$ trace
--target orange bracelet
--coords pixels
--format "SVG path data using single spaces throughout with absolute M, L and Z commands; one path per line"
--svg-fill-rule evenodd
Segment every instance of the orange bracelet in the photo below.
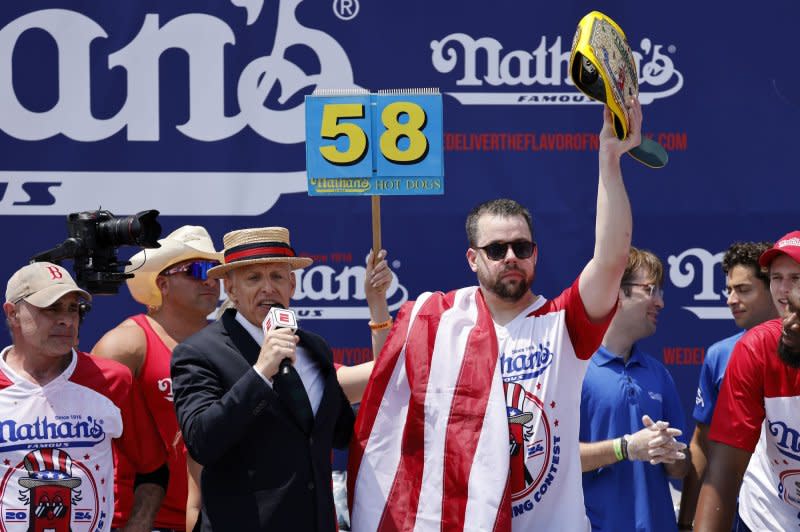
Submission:
M 375 323 L 371 321 L 368 324 L 371 330 L 376 331 L 384 330 L 391 328 L 394 320 L 390 317 L 389 319 L 383 322 Z

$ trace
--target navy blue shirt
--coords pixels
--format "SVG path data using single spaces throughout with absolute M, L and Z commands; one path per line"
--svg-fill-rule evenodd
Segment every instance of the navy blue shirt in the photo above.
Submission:
M 711 425 L 714 410 L 721 386 L 724 374 L 733 349 L 736 343 L 743 335 L 743 331 L 715 343 L 707 350 L 701 370 L 699 380 L 693 417 L 696 422 Z
M 580 412 L 580 441 L 586 443 L 612 439 L 636 432 L 643 428 L 641 418 L 647 413 L 654 421 L 663 420 L 685 433 L 678 439 L 686 443 L 685 419 L 673 379 L 663 364 L 634 347 L 627 363 L 601 346 L 592 357 L 583 382 Z M 652 465 L 648 462 L 625 460 L 583 474 L 583 485 L 586 510 L 593 529 L 611 532 L 626 531 L 677 531 L 677 524 L 664 465 Z

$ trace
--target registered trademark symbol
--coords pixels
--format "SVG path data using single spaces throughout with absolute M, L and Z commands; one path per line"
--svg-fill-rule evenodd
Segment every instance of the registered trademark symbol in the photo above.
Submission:
M 333 9 L 334 13 L 339 19 L 347 21 L 354 19 L 358 14 L 360 7 L 359 0 L 333 0 Z
M 392 263 L 392 267 L 396 269 L 400 268 L 401 264 L 401 262 L 400 261 L 395 259 Z
M 676 47 L 675 45 L 669 45 L 667 49 L 669 53 L 675 53 L 677 48 Z

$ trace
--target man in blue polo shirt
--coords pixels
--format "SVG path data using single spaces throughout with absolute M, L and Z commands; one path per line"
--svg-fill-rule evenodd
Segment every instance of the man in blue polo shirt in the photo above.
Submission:
M 723 256 L 722 269 L 726 276 L 727 302 L 737 327 L 743 330 L 712 345 L 708 349 L 701 369 L 693 415 L 696 425 L 690 444 L 692 465 L 683 483 L 678 523 L 680 530 L 691 530 L 702 480 L 708 459 L 708 433 L 723 377 L 733 348 L 745 331 L 761 323 L 779 317 L 771 296 L 768 276 L 760 267 L 758 260 L 762 253 L 772 247 L 772 242 L 738 242 L 731 245 Z
M 655 333 L 658 315 L 664 305 L 662 287 L 664 266 L 653 253 L 632 247 L 621 285 L 617 311 L 606 333 L 600 348 L 592 357 L 583 382 L 581 404 L 580 447 L 585 505 L 593 530 L 606 531 L 676 531 L 677 526 L 667 477 L 683 478 L 689 466 L 683 432 L 685 421 L 675 383 L 663 364 L 641 351 L 634 343 Z

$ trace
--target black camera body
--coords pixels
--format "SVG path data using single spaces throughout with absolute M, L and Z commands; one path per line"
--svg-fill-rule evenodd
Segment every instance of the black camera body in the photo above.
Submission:
M 108 210 L 98 210 L 72 213 L 67 216 L 67 226 L 69 238 L 54 248 L 40 253 L 32 257 L 32 261 L 45 261 L 57 263 L 64 259 L 72 259 L 76 283 L 92 294 L 117 294 L 121 284 L 134 274 L 124 273 L 124 268 L 130 262 L 118 260 L 116 253 L 118 247 L 126 245 L 154 248 L 161 247 L 157 241 L 161 232 L 161 227 L 156 218 L 160 212 L 156 210 L 142 211 L 132 216 L 116 217 Z

